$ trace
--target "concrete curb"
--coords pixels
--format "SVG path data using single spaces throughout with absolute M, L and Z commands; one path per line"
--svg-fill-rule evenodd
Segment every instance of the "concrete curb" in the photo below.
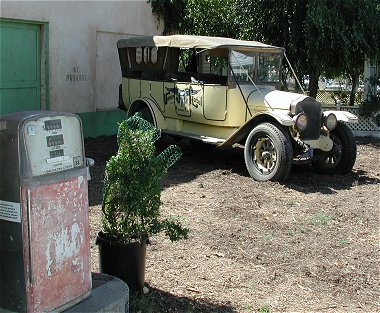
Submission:
M 76 312 L 78 313 L 101 312 L 124 313 L 129 313 L 129 289 L 126 283 L 115 277 L 104 274 L 96 273 L 92 273 L 92 289 L 89 297 L 76 305 L 65 311 L 65 313 L 72 313 Z

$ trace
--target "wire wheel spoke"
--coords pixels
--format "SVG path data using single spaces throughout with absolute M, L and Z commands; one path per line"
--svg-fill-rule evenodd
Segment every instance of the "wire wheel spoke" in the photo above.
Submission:
M 259 137 L 253 147 L 253 160 L 257 170 L 264 174 L 268 174 L 272 172 L 276 164 L 277 156 L 275 148 L 273 143 L 270 138 L 266 137 Z

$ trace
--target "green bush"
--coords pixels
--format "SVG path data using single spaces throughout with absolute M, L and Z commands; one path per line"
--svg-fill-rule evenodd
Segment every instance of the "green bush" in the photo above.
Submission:
M 162 231 L 173 241 L 187 238 L 189 229 L 183 228 L 181 222 L 176 218 L 172 217 L 162 218 L 160 212 L 160 197 L 162 189 L 162 178 L 167 173 L 167 169 L 177 161 L 181 155 L 179 147 L 174 145 L 169 147 L 157 156 L 154 143 L 160 136 L 160 132 L 137 114 L 119 124 L 118 133 L 118 150 L 116 155 L 111 157 L 106 165 L 102 209 L 102 231 L 117 241 L 127 243 L 133 241 L 148 241 L 149 237 Z

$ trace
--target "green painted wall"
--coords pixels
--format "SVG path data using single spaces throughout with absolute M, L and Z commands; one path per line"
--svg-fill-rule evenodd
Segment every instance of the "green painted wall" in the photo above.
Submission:
M 0 20 L 0 114 L 31 110 L 41 110 L 41 105 L 40 50 L 40 26 L 38 25 L 6 21 Z
M 90 137 L 94 138 L 105 135 L 106 136 L 115 135 L 117 132 L 119 122 L 126 118 L 126 112 L 119 110 L 113 111 L 103 111 L 95 112 L 77 113 L 80 117 L 82 121 L 84 138 L 88 138 Z

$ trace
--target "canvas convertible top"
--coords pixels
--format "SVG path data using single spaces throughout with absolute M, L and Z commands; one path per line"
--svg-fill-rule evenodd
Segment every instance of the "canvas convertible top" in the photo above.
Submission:
M 284 48 L 269 45 L 256 41 L 249 41 L 220 37 L 199 36 L 189 35 L 173 35 L 169 36 L 137 36 L 124 39 L 118 40 L 117 45 L 119 49 L 130 47 L 165 47 L 188 48 L 205 49 L 228 48 L 248 48 L 251 50 L 264 50 L 268 52 L 280 52 L 284 51 Z

